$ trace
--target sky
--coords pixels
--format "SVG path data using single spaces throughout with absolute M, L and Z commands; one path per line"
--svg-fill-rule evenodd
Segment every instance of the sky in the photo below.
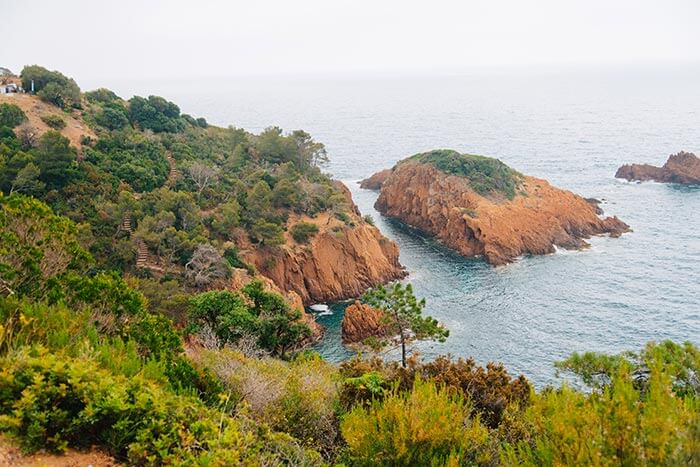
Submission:
M 83 80 L 137 76 L 148 79 L 252 75 L 308 74 L 457 73 L 482 68 L 515 66 L 528 68 L 685 62 L 700 62 L 700 0 L 460 0 L 401 0 L 250 0 L 246 1 L 202 0 L 59 0 L 0 0 L 0 23 L 4 38 L 0 53 L 0 64 L 18 73 L 25 64 L 39 64 Z

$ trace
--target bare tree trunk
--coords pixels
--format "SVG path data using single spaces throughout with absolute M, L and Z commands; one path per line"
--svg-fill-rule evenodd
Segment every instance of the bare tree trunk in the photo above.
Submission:
M 404 332 L 403 327 L 400 332 L 401 345 L 402 349 L 402 364 L 403 368 L 406 368 L 406 350 Z

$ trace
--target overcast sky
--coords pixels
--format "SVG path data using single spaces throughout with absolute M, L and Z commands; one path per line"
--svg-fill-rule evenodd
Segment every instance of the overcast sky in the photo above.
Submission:
M 505 65 L 523 65 L 529 68 L 583 64 L 615 64 L 700 61 L 700 0 L 463 0 L 459 1 L 275 0 L 222 1 L 206 0 L 117 0 L 0 0 L 0 22 L 4 44 L 0 48 L 0 64 L 18 72 L 23 65 L 36 63 L 65 72 L 79 81 L 138 76 L 149 79 L 172 76 L 189 77 L 300 73 L 442 73 Z

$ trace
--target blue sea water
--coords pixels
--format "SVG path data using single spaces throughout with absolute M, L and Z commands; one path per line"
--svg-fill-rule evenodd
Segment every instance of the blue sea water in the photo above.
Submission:
M 700 66 L 662 68 L 580 69 L 561 72 L 493 71 L 454 76 L 220 78 L 193 82 L 107 82 L 122 95 L 156 92 L 177 102 L 184 111 L 219 125 L 232 125 L 258 131 L 270 125 L 307 130 L 326 145 L 332 161 L 326 170 L 347 183 L 361 211 L 372 215 L 383 233 L 397 242 L 416 293 L 427 299 L 427 312 L 446 324 L 452 334 L 444 344 L 424 343 L 417 347 L 426 358 L 443 353 L 476 358 L 479 362 L 501 361 L 514 373 L 523 373 L 540 386 L 558 381 L 551 363 L 576 351 L 619 351 L 638 348 L 651 340 L 670 339 L 700 343 L 700 187 L 624 182 L 612 177 L 619 165 L 629 162 L 663 164 L 669 154 L 685 149 L 700 155 Z M 545 178 L 557 186 L 603 200 L 605 215 L 617 215 L 635 230 L 617 239 L 595 237 L 589 250 L 525 258 L 504 267 L 491 267 L 479 260 L 462 258 L 429 238 L 379 214 L 372 208 L 377 193 L 359 189 L 355 182 L 408 156 L 431 148 L 453 148 L 460 151 L 495 156 L 523 173 Z M 330 360 L 340 360 L 351 355 L 340 343 L 340 323 L 345 304 L 335 304 L 333 315 L 318 318 L 329 330 L 317 349 Z

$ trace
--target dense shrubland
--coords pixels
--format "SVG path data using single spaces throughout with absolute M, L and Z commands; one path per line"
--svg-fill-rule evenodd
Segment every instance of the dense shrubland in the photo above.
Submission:
M 467 178 L 472 188 L 479 194 L 484 195 L 499 193 L 511 199 L 516 195 L 517 189 L 522 179 L 522 175 L 497 159 L 478 155 L 462 154 L 452 150 L 434 150 L 428 152 L 415 155 L 408 159 L 415 161 L 432 165 L 439 170 L 445 173 Z
M 556 367 L 580 379 L 585 391 L 565 386 L 535 391 L 524 376 L 512 377 L 501 364 L 481 366 L 472 360 L 441 357 L 426 363 L 409 354 L 404 363 L 358 357 L 336 366 L 301 348 L 311 331 L 291 304 L 256 280 L 255 268 L 243 261 L 236 239 L 273 252 L 289 236 L 300 249 L 319 232 L 312 219 L 322 213 L 350 224 L 358 221 L 343 194 L 318 167 L 326 157 L 324 147 L 300 130 L 287 135 L 275 127 L 256 135 L 234 128 L 221 129 L 181 113 L 176 105 L 157 97 L 123 100 L 105 88 L 76 96 L 70 78 L 38 67 L 27 67 L 21 77 L 34 80 L 43 97 L 57 105 L 82 108 L 82 118 L 94 127 L 98 140 L 86 141 L 80 155 L 59 132 L 49 131 L 32 141 L 12 129 L 25 120 L 16 108 L 0 106 L 0 351 L 0 432 L 12 435 L 25 450 L 101 447 L 122 462 L 137 465 L 317 465 L 337 463 L 356 465 L 700 465 L 700 351 L 692 344 L 652 343 L 640 351 L 617 355 L 575 354 Z M 416 337 L 444 339 L 448 332 L 422 313 L 424 302 L 415 298 L 409 286 L 373 289 L 364 299 L 394 317 L 394 331 L 406 330 L 405 343 Z M 159 275 L 136 268 L 136 240 L 145 246 Z M 495 167 L 493 180 L 484 181 L 484 189 L 509 192 L 508 174 Z M 221 290 L 236 268 L 252 278 L 237 291 Z

